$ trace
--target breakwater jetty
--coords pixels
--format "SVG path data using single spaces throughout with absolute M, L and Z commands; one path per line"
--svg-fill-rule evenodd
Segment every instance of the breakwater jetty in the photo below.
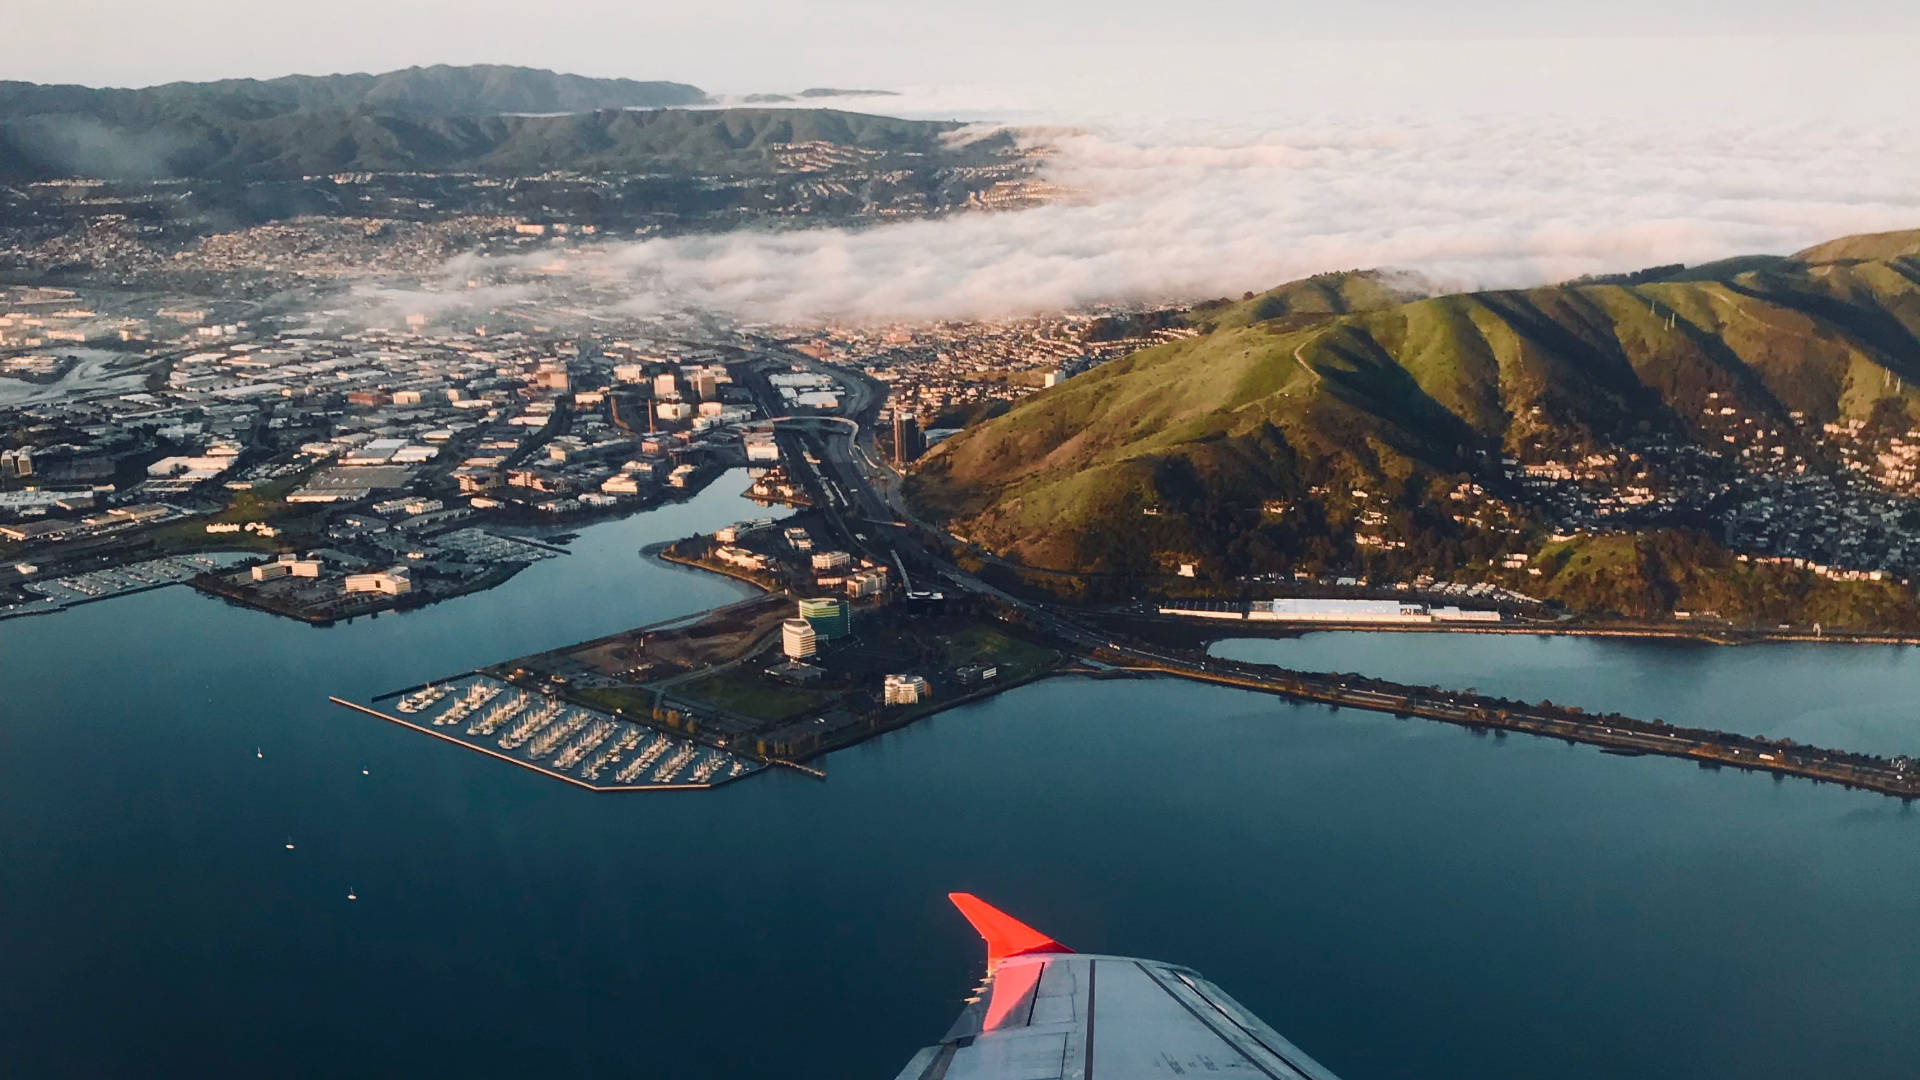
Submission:
M 1313 673 L 1214 658 L 1201 660 L 1137 649 L 1095 651 L 1095 657 L 1125 670 L 1154 673 L 1275 694 L 1299 700 L 1433 720 L 1481 730 L 1512 731 L 1593 745 L 1614 753 L 1685 758 L 1707 768 L 1729 767 L 1794 776 L 1910 800 L 1920 797 L 1920 761 L 1905 756 L 1891 758 L 1710 729 L 1677 726 L 1613 714 L 1598 714 L 1550 702 L 1531 703 L 1430 687 L 1411 686 L 1359 675 Z

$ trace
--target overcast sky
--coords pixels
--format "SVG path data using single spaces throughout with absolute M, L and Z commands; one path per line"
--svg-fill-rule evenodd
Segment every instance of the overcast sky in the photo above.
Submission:
M 488 62 L 524 64 L 596 75 L 675 79 L 722 91 L 793 89 L 809 85 L 1039 82 L 1087 77 L 1168 54 L 1227 47 L 1245 62 L 1286 66 L 1301 42 L 1339 40 L 1457 41 L 1462 39 L 1864 35 L 1920 34 L 1920 5 L 1907 0 L 1812 4 L 1799 0 L 1622 0 L 1571 4 L 1524 0 L 1061 0 L 982 0 L 928 5 L 905 0 L 479 0 L 329 0 L 325 3 L 261 0 L 68 0 L 64 3 L 12 4 L 0 40 L 0 78 L 131 86 L 171 80 L 390 69 L 414 64 Z

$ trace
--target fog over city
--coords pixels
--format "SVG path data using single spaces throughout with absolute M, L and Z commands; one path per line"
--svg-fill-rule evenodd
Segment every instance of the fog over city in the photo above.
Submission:
M 1445 16 L 1391 0 L 1362 3 L 1342 19 L 1298 5 L 1201 4 L 1193 21 L 1148 23 L 1153 6 L 1121 4 L 1097 20 L 1067 4 L 1034 11 L 1003 3 L 938 14 L 852 4 L 840 20 L 732 0 L 697 13 L 572 7 L 526 38 L 489 44 L 468 38 L 464 19 L 392 56 L 392 43 L 315 28 L 314 71 L 491 58 L 622 77 L 692 79 L 720 105 L 764 104 L 757 95 L 804 86 L 885 87 L 895 96 L 804 99 L 789 103 L 1012 128 L 1053 152 L 1039 177 L 1063 189 L 1046 207 L 848 228 L 705 230 L 596 251 L 594 276 L 625 275 L 631 311 L 690 304 L 762 320 L 967 318 L 1236 295 L 1321 271 L 1365 267 L 1404 269 L 1445 288 L 1517 286 L 1751 253 L 1784 253 L 1844 233 L 1908 227 L 1920 214 L 1920 140 L 1908 104 L 1920 96 L 1913 14 L 1900 4 L 1858 4 L 1835 18 L 1783 4 L 1746 5 L 1738 18 L 1703 4 L 1634 4 L 1539 11 L 1492 3 Z M 208 57 L 192 76 L 283 73 L 296 60 L 254 53 Z M 120 65 L 114 81 L 181 76 L 192 50 Z M 571 28 L 591 19 L 604 36 L 566 39 L 566 55 L 549 55 Z M 616 57 L 593 51 L 625 28 L 636 36 Z M 463 288 L 471 268 L 456 260 L 446 285 Z M 213 21 L 225 5 L 209 2 L 185 17 Z M 728 49 L 675 47 L 722 34 Z M 938 40 L 942 48 L 874 47 L 879 37 L 899 45 Z M 71 63 L 104 62 L 90 49 Z
M 644 240 L 599 253 L 595 276 L 617 269 L 630 276 L 632 310 L 691 304 L 761 320 L 974 318 L 1109 305 L 1158 304 L 1237 294 L 1328 270 L 1380 267 L 1414 272 L 1441 288 L 1512 287 L 1754 253 L 1784 254 L 1837 235 L 1910 226 L 1920 208 L 1920 129 L 1897 105 L 1920 89 L 1909 64 L 1869 64 L 1811 96 L 1790 72 L 1837 70 L 1851 57 L 1893 56 L 1907 38 L 1318 43 L 1297 47 L 1276 67 L 1271 50 L 1242 44 L 1202 57 L 1170 56 L 1135 73 L 1071 68 L 1000 82 L 901 87 L 898 96 L 814 103 L 919 118 L 973 120 L 981 131 L 1004 126 L 1052 152 L 1039 177 L 1062 188 L 1046 207 L 850 229 L 745 230 Z
M 1674 262 L 1702 262 L 1744 253 L 1786 253 L 1830 236 L 1898 227 L 1920 216 L 1920 143 L 1883 134 L 1801 124 L 1637 127 L 1517 116 L 1427 123 L 1379 121 L 1350 125 L 1276 119 L 1268 126 L 1166 124 L 1148 131 L 1051 130 L 1033 135 L 1054 150 L 1041 175 L 1067 189 L 1057 203 L 1034 209 L 846 230 L 741 231 L 636 242 L 608 256 L 644 287 L 753 318 L 979 318 L 1108 303 L 1138 304 L 1235 294 L 1328 270 L 1383 267 L 1412 271 L 1449 288 L 1522 286 Z

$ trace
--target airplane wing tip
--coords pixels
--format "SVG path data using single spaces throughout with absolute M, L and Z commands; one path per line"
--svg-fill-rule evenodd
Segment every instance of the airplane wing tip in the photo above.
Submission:
M 1074 951 L 971 894 L 963 892 L 950 892 L 947 898 L 970 923 L 987 945 L 989 970 L 1008 957 L 1041 953 L 1069 953 Z

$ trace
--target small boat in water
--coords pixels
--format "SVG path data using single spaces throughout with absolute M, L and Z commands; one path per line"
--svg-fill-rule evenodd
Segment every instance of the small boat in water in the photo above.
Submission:
M 353 901 L 357 900 L 357 895 L 350 885 L 349 891 L 346 897 L 348 901 Z
M 285 844 L 285 850 L 291 851 L 295 849 L 295 846 L 290 837 L 289 837 Z
M 256 750 L 256 759 L 265 757 L 261 748 L 257 747 Z

